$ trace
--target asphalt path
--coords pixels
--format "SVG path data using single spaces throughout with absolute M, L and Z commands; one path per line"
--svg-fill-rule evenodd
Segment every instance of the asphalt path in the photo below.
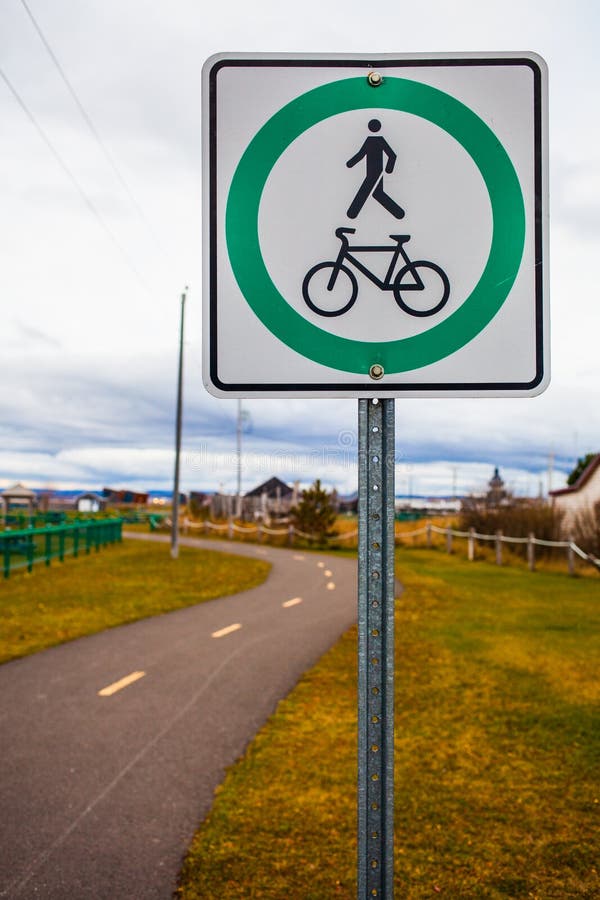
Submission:
M 181 544 L 263 558 L 274 566 L 266 582 L 258 588 L 86 637 L 0 666 L 0 897 L 114 900 L 166 900 L 172 896 L 182 859 L 197 825 L 207 813 L 226 767 L 236 760 L 283 696 L 356 619 L 356 560 L 252 545 L 182 538 Z M 161 536 L 138 534 L 133 538 L 169 540 Z

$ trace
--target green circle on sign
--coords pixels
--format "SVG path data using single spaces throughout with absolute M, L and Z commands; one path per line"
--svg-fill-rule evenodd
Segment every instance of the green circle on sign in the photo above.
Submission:
M 525 236 L 525 209 L 518 178 L 505 149 L 490 128 L 468 107 L 439 89 L 403 78 L 389 77 L 375 90 L 363 76 L 328 83 L 296 98 L 272 116 L 251 141 L 237 166 L 228 195 L 226 214 L 226 239 L 230 262 L 242 294 L 264 325 L 287 346 L 317 363 L 346 372 L 366 374 L 375 362 L 383 366 L 386 374 L 409 371 L 431 364 L 459 350 L 483 330 L 502 306 L 513 285 L 521 263 Z M 289 144 L 310 127 L 327 118 L 352 110 L 380 108 L 406 112 L 428 120 L 443 129 L 461 144 L 480 171 L 489 194 L 493 221 L 492 239 L 487 263 L 474 290 L 455 312 L 429 330 L 407 338 L 381 342 L 357 341 L 329 333 L 306 320 L 287 303 L 272 281 L 262 257 L 258 231 L 258 218 L 261 196 L 270 171 Z

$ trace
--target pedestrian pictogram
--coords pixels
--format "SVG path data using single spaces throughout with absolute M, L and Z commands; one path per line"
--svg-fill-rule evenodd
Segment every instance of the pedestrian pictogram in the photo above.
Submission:
M 204 69 L 205 147 L 205 260 L 204 379 L 209 390 L 218 396 L 532 396 L 548 384 L 546 208 L 546 68 L 536 55 L 507 53 L 368 59 L 361 57 L 266 57 L 222 55 L 209 60 Z
M 366 176 L 347 212 L 348 217 L 353 219 L 357 217 L 369 196 L 373 197 L 390 213 L 398 220 L 404 217 L 404 211 L 383 189 L 384 156 L 388 158 L 385 164 L 385 172 L 390 175 L 394 170 L 397 156 L 382 135 L 372 136 L 368 136 L 360 149 L 346 164 L 349 169 L 365 158 L 366 162 Z M 381 128 L 381 122 L 377 119 L 371 119 L 368 124 L 369 131 L 376 134 Z

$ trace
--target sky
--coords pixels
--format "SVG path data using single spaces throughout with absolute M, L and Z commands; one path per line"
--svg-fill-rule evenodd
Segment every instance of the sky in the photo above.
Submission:
M 447 494 L 482 490 L 498 465 L 510 490 L 530 496 L 562 486 L 577 457 L 600 448 L 597 262 L 600 236 L 599 11 L 594 2 L 431 2 L 403 5 L 383 0 L 376 4 L 306 0 L 300 5 L 271 2 L 207 4 L 187 0 L 155 5 L 139 0 L 2 0 L 0 7 L 0 287 L 2 306 L 0 396 L 0 488 L 21 480 L 31 487 L 167 489 L 172 485 L 180 294 L 189 285 L 186 313 L 182 489 L 235 491 L 236 401 L 213 399 L 203 387 L 201 369 L 201 129 L 200 74 L 203 61 L 215 52 L 378 53 L 531 50 L 543 55 L 549 67 L 551 385 L 539 398 L 404 400 L 396 400 L 397 493 Z M 305 484 L 320 476 L 325 485 L 349 494 L 356 488 L 356 400 L 244 400 L 247 417 L 243 438 L 243 490 L 273 475 Z

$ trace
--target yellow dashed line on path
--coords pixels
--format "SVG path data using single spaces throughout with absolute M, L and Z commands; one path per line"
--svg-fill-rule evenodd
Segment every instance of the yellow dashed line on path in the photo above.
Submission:
M 242 628 L 241 623 L 236 623 L 225 627 L 212 633 L 212 638 L 221 638 Z
M 114 683 L 98 691 L 98 696 L 108 697 L 119 691 L 129 685 L 145 676 L 146 673 L 142 671 L 136 671 Z

